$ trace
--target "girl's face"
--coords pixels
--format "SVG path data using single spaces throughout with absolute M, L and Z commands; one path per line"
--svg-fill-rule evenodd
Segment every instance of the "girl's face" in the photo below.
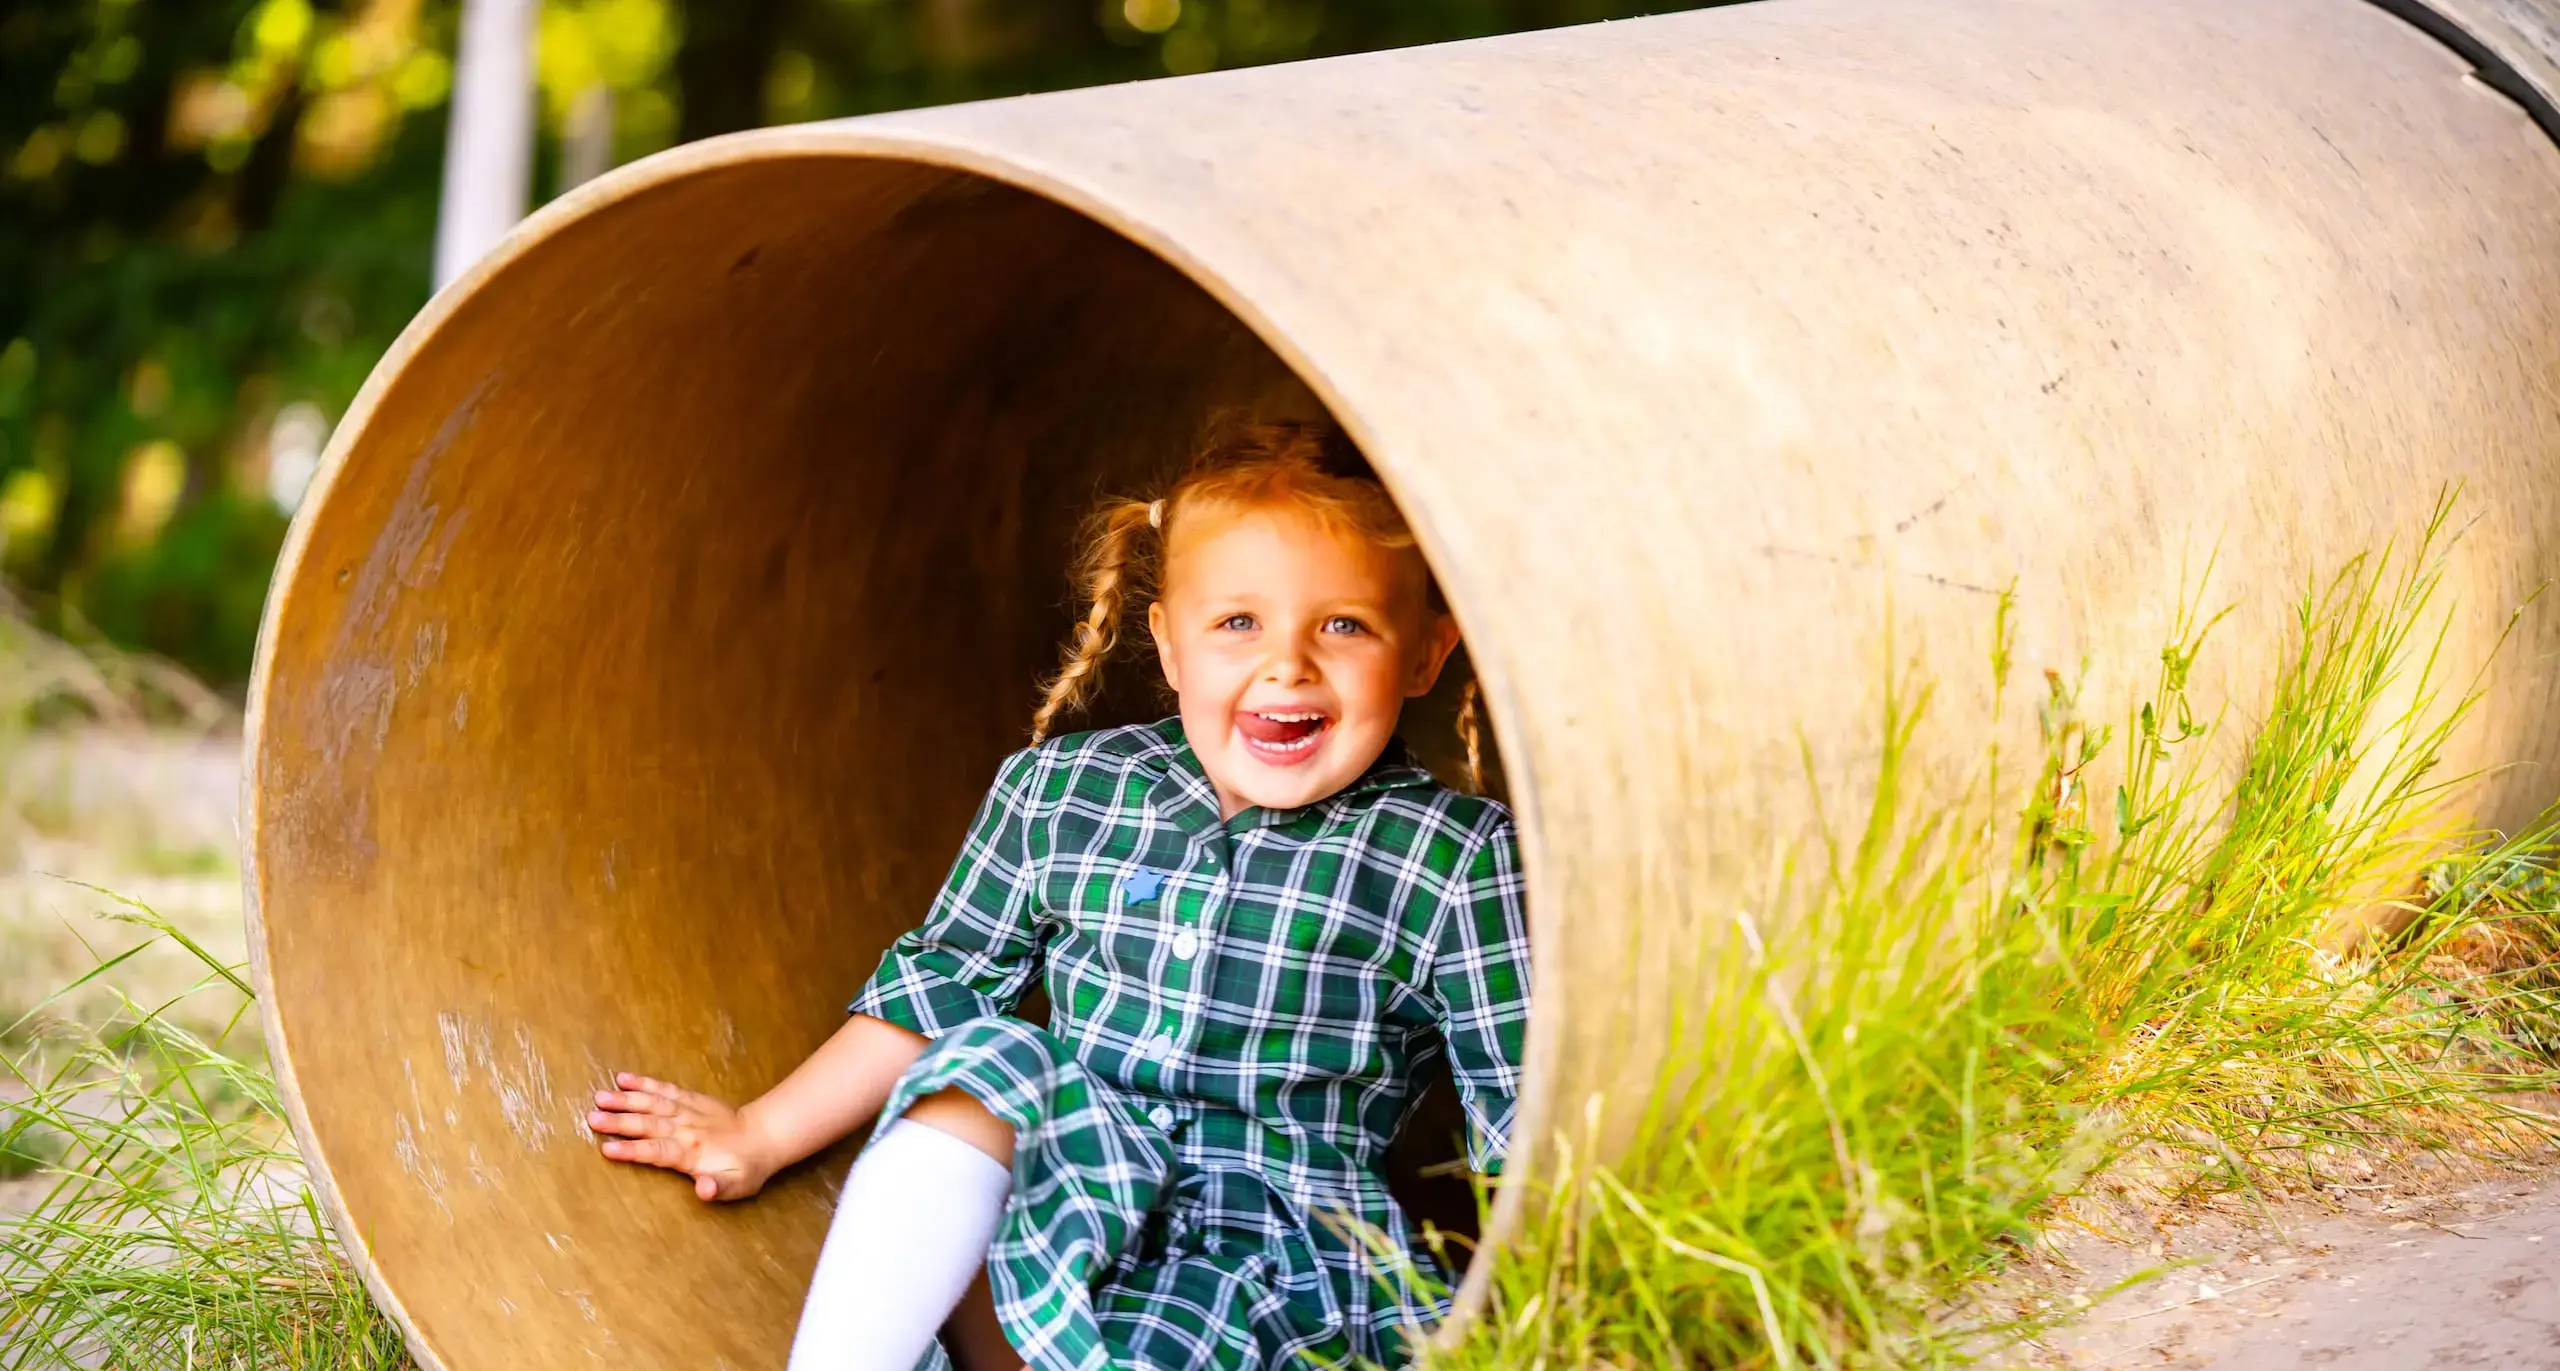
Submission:
M 1167 554 L 1164 597 L 1149 608 L 1149 622 L 1167 681 L 1177 693 L 1187 739 L 1218 792 L 1226 818 L 1250 806 L 1293 809 L 1323 799 L 1357 779 L 1379 756 L 1394 733 L 1404 700 L 1428 693 L 1459 636 L 1454 620 L 1428 604 L 1427 573 L 1418 552 L 1384 548 L 1299 510 L 1281 507 L 1188 510 Z

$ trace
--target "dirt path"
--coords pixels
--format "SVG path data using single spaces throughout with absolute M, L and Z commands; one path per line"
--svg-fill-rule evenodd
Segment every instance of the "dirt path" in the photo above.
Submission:
M 240 878 L 234 851 L 239 768 L 237 735 L 202 737 L 94 730 L 24 739 L 0 761 L 0 900 L 0 1026 L 94 967 L 100 955 L 130 945 L 142 935 L 98 922 L 93 911 L 116 908 L 116 901 L 78 883 L 87 883 L 148 904 L 226 962 L 245 957 Z M 139 999 L 166 997 L 202 975 L 202 967 L 174 954 L 139 965 L 117 983 Z M 100 1004 L 104 990 L 71 1007 L 74 1012 Z
M 2041 1367 L 2179 1368 L 2183 1371 L 2416 1371 L 2449 1368 L 2525 1371 L 2560 1367 L 2560 1170 L 2501 1172 L 2420 1195 L 2395 1186 L 2332 1192 L 2342 1213 L 2310 1210 L 2275 1216 L 2272 1226 L 2234 1215 L 2208 1216 L 2174 1230 L 2155 1257 L 2146 1249 L 2087 1239 L 2065 1246 L 2082 1288 L 2100 1288 L 2140 1267 L 2175 1261 L 2195 1263 L 2126 1291 L 2041 1343 L 2020 1365 Z

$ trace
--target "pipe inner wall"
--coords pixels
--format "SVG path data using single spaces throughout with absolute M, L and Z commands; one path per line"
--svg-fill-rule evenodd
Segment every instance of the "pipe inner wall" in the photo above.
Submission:
M 649 1070 L 740 1101 L 776 1081 L 840 1022 L 843 1003 L 929 902 L 1000 756 L 1015 747 L 1065 630 L 1067 537 L 1097 488 L 1178 461 L 1210 406 L 1321 414 L 1285 366 L 1194 284 L 1122 238 L 1043 199 L 963 173 L 893 161 L 783 157 L 666 183 L 571 225 L 452 312 L 378 400 L 304 538 L 268 648 L 256 763 L 260 937 L 295 1091 L 344 1209 L 420 1338 L 449 1365 L 549 1365 L 683 1347 L 691 1364 L 778 1365 L 844 1157 L 798 1169 L 751 1203 L 704 1210 L 681 1179 L 602 1163 L 582 1126 L 587 1094 L 617 1069 Z M 1125 721 L 1153 705 L 1134 661 L 1105 717 Z

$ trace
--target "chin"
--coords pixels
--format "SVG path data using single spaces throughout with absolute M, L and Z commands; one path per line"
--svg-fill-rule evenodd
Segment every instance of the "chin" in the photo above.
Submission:
M 1299 776 L 1292 776 L 1282 782 L 1255 786 L 1246 797 L 1258 806 L 1267 809 L 1290 809 L 1301 808 L 1318 802 L 1337 792 L 1351 782 L 1349 777 L 1321 781 Z
M 1307 765 L 1274 766 L 1242 749 L 1230 764 L 1241 774 L 1233 776 L 1229 782 L 1238 798 L 1264 809 L 1287 809 L 1304 807 L 1323 799 L 1349 784 L 1353 776 L 1331 776 L 1332 768 L 1322 766 L 1323 759 L 1309 757 Z

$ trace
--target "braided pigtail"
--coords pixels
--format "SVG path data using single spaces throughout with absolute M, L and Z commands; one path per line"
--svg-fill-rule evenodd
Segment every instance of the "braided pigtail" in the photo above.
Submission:
M 1089 605 L 1057 672 L 1045 685 L 1045 696 L 1033 720 L 1032 741 L 1045 741 L 1060 714 L 1083 708 L 1099 689 L 1101 670 L 1120 642 L 1132 581 L 1145 582 L 1150 539 L 1161 505 L 1126 499 L 1107 502 L 1088 519 L 1075 575 Z
M 1475 793 L 1483 793 L 1482 745 L 1479 706 L 1481 691 L 1478 679 L 1471 674 L 1461 687 L 1455 721 L 1455 730 L 1463 745 L 1465 755 L 1464 772 L 1468 790 Z

